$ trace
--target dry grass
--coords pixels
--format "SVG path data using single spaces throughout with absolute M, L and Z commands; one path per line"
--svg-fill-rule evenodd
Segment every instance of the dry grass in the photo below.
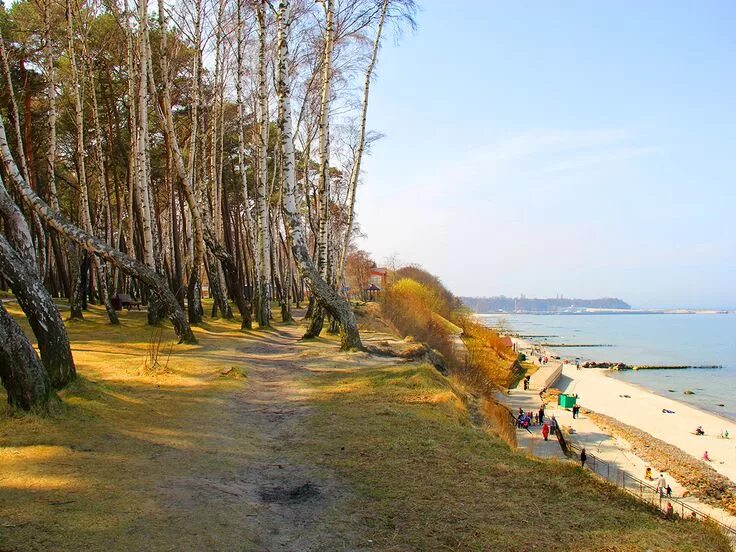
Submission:
M 165 372 L 149 373 L 144 367 L 152 336 L 143 313 L 122 313 L 122 327 L 108 326 L 101 310 L 94 308 L 85 321 L 68 324 L 80 378 L 60 395 L 62 400 L 49 416 L 0 413 L 0 550 L 263 550 L 254 521 L 272 515 L 248 495 L 234 496 L 227 484 L 241 481 L 274 460 L 263 452 L 274 438 L 245 421 L 243 401 L 255 387 L 247 375 L 257 368 L 243 360 L 245 351 L 262 351 L 257 370 L 267 370 L 277 362 L 302 367 L 312 413 L 290 418 L 292 440 L 281 455 L 292 466 L 314 466 L 346 488 L 313 525 L 292 531 L 317 531 L 319 550 L 631 550 L 729 550 L 717 532 L 692 522 L 669 522 L 572 466 L 534 460 L 513 452 L 503 441 L 474 426 L 456 385 L 425 365 L 401 364 L 360 353 L 338 353 L 335 337 L 288 345 L 287 359 L 274 332 L 239 333 L 238 322 L 209 321 L 196 330 L 200 345 L 174 346 Z M 167 349 L 175 334 L 167 327 L 160 349 Z M 268 379 L 267 388 L 292 382 Z
M 336 545 L 335 549 L 410 550 L 487 550 L 510 551 L 548 550 L 571 551 L 616 551 L 653 550 L 726 551 L 730 549 L 719 531 L 691 521 L 665 521 L 639 503 L 570 464 L 536 460 L 512 451 L 505 443 L 472 426 L 465 404 L 453 391 L 447 380 L 426 364 L 367 368 L 347 373 L 322 373 L 311 383 L 317 387 L 321 404 L 311 421 L 311 439 L 307 444 L 307 458 L 340 475 L 353 488 L 353 499 L 329 518 L 330 532 L 338 543 L 340 534 L 349 529 L 362 537 L 362 541 Z
M 517 355 L 502 339 L 497 332 L 469 318 L 464 318 L 460 320 L 463 330 L 463 340 L 468 351 L 468 357 L 466 371 L 466 377 L 474 381 L 478 389 L 488 392 L 495 388 L 508 388 L 514 386 L 524 375 L 524 370 L 516 360 Z
M 241 424 L 229 406 L 232 393 L 242 390 L 248 379 L 221 376 L 223 368 L 234 367 L 240 375 L 246 373 L 235 344 L 256 341 L 256 337 L 237 333 L 237 323 L 213 321 L 195 329 L 200 345 L 174 345 L 165 373 L 146 371 L 152 331 L 146 324 L 144 312 L 121 313 L 121 327 L 107 325 L 104 311 L 93 306 L 85 321 L 67 323 L 80 378 L 60 394 L 61 401 L 48 416 L 13 414 L 0 406 L 0 550 L 129 550 L 234 549 L 248 545 L 252 536 L 247 524 L 250 507 L 228 501 L 227 495 L 208 487 L 207 481 L 227 478 L 246 460 L 259 458 L 260 437 Z M 163 330 L 161 362 L 176 338 L 170 326 Z M 25 325 L 18 309 L 9 304 L 9 309 Z M 200 482 L 195 496 L 191 494 L 192 481 Z

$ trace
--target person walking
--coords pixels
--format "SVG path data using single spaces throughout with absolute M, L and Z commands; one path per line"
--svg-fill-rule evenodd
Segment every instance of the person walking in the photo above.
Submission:
M 547 441 L 549 435 L 550 429 L 548 425 L 545 422 L 542 428 L 542 434 L 545 441 Z
M 544 423 L 544 419 L 545 413 L 544 405 L 542 405 L 539 409 L 538 416 L 540 425 Z
M 581 466 L 582 467 L 584 468 L 587 460 L 587 454 L 585 449 L 584 446 L 581 450 L 580 456 Z
M 661 472 L 659 479 L 658 479 L 656 488 L 660 497 L 665 495 L 667 486 L 667 483 L 665 479 L 663 474 Z

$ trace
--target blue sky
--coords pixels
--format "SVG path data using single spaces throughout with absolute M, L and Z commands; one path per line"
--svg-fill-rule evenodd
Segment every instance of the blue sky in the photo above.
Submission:
M 418 16 L 418 32 L 385 42 L 372 91 L 368 126 L 387 135 L 373 146 L 359 193 L 358 217 L 366 237 L 360 244 L 380 262 L 395 254 L 401 261 L 417 263 L 439 275 L 454 292 L 465 295 L 618 296 L 640 307 L 736 307 L 736 2 L 522 1 L 518 2 L 425 0 Z

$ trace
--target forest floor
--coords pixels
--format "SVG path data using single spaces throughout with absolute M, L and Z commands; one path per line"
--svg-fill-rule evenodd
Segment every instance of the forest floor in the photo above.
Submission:
M 150 329 L 142 312 L 122 313 L 120 327 L 108 326 L 102 311 L 92 306 L 84 321 L 67 323 L 79 375 L 49 415 L 12 414 L 0 408 L 0 551 L 59 550 L 254 550 L 258 551 L 361 550 L 730 550 L 718 531 L 693 522 L 666 521 L 633 500 L 566 463 L 538 460 L 515 452 L 486 429 L 473 424 L 459 386 L 426 365 L 366 354 L 338 352 L 338 339 L 331 336 L 303 342 L 301 325 L 277 323 L 271 330 L 240 332 L 237 321 L 210 320 L 195 329 L 199 345 L 175 345 L 171 328 Z M 395 339 L 385 334 L 366 330 L 363 340 L 381 343 Z M 160 336 L 159 365 L 151 369 L 151 362 Z M 5 306 L 24 323 L 19 310 L 10 301 Z

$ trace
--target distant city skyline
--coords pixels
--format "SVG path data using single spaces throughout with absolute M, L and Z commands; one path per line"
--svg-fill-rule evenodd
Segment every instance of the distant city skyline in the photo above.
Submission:
M 452 4 L 426 0 L 418 17 L 418 32 L 402 36 L 398 47 L 387 39 L 372 93 L 368 127 L 384 134 L 365 163 L 364 185 L 359 189 L 358 219 L 367 238 L 359 243 L 381 263 L 391 255 L 434 271 L 457 295 L 553 297 L 558 294 L 587 298 L 618 297 L 639 308 L 736 308 L 736 154 L 736 74 L 731 70 L 736 54 L 736 4 L 725 2 L 612 2 L 522 3 L 472 2 Z

